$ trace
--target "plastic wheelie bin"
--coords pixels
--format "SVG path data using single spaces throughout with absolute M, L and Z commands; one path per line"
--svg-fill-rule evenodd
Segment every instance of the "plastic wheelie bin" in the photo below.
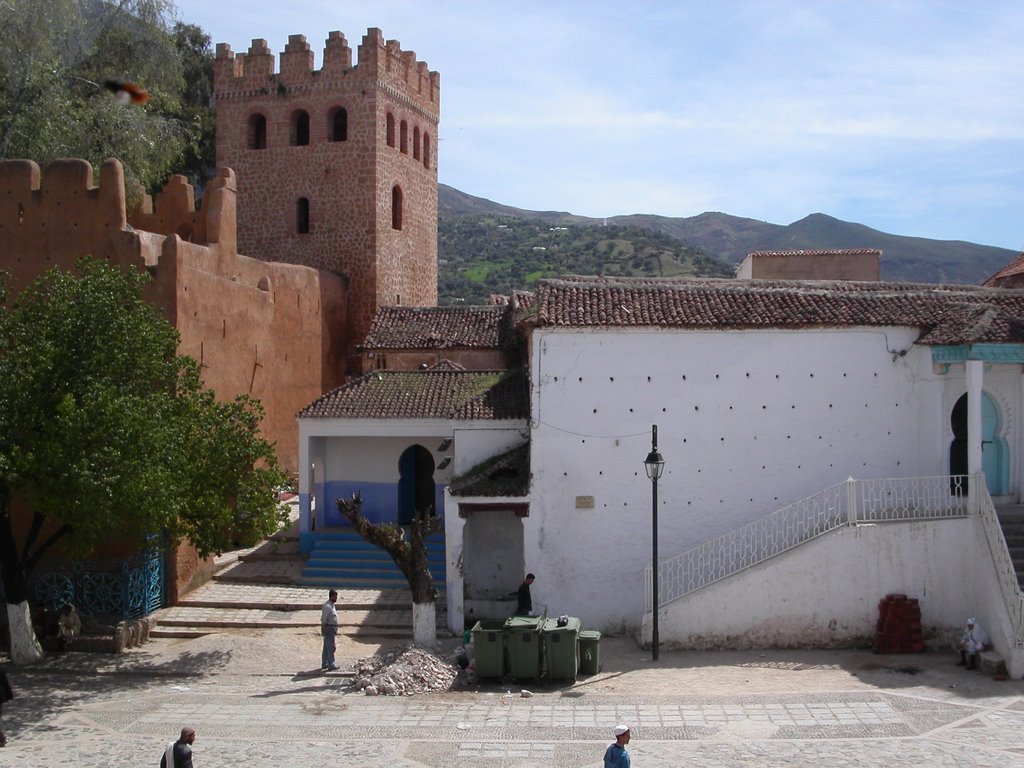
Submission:
M 546 673 L 548 678 L 562 680 L 576 680 L 579 663 L 577 643 L 581 622 L 577 617 L 563 617 L 558 619 L 548 618 L 544 623 L 542 630 L 546 663 Z
M 472 633 L 475 657 L 476 678 L 502 678 L 505 673 L 505 650 L 503 622 L 478 621 L 472 629 Z
M 587 630 L 579 632 L 580 673 L 584 675 L 590 675 L 597 674 L 600 670 L 600 654 L 599 647 L 601 635 L 600 631 L 592 630 Z
M 515 679 L 537 679 L 541 677 L 542 669 L 541 652 L 542 654 L 541 631 L 544 619 L 539 617 L 514 616 L 504 623 L 509 673 Z

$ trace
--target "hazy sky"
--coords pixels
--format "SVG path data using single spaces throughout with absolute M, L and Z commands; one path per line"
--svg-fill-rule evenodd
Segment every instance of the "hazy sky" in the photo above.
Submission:
M 377 27 L 441 73 L 441 120 L 437 160 L 440 181 L 462 191 L 516 207 L 598 216 L 634 213 L 689 216 L 712 210 L 786 225 L 816 211 L 897 234 L 970 241 L 1024 251 L 1024 3 L 1017 0 L 686 0 L 655 2 L 588 0 L 300 0 L 268 6 L 248 0 L 177 0 L 180 16 L 243 53 L 253 38 L 265 38 L 278 55 L 290 34 L 306 34 L 320 67 L 327 32 L 340 29 L 354 50 L 368 27 Z

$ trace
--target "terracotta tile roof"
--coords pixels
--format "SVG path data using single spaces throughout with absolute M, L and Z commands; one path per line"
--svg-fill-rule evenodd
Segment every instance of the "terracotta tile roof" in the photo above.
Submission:
M 493 305 L 487 306 L 437 307 L 382 307 L 378 309 L 363 346 L 366 350 L 404 349 L 491 348 L 502 348 L 504 341 L 504 326 L 502 322 L 507 310 L 504 306 Z
M 880 258 L 882 254 L 881 250 L 866 248 L 858 249 L 807 249 L 785 250 L 766 250 L 754 251 L 748 254 L 750 257 L 759 256 L 805 256 L 860 255 L 872 255 Z
M 478 496 L 501 497 L 523 497 L 528 495 L 530 480 L 530 463 L 529 442 L 499 456 L 491 458 L 451 481 L 448 487 L 453 496 L 467 497 Z
M 904 326 L 922 328 L 922 344 L 956 344 L 972 342 L 1024 342 L 1020 324 L 1024 319 L 1024 290 L 880 282 L 798 281 L 751 281 L 728 279 L 675 279 L 569 277 L 538 282 L 538 313 L 528 323 L 542 327 L 791 328 L 811 327 Z M 995 314 L 990 317 L 983 312 L 991 307 Z
M 995 287 L 1007 278 L 1017 276 L 1024 274 L 1024 252 L 1019 257 L 1004 267 L 998 272 L 986 280 L 982 285 L 986 287 Z
M 419 371 L 380 371 L 371 373 L 322 395 L 299 412 L 299 418 L 443 419 L 472 420 L 524 419 L 528 417 L 528 397 L 525 377 L 522 371 L 464 371 L 443 363 L 430 369 Z

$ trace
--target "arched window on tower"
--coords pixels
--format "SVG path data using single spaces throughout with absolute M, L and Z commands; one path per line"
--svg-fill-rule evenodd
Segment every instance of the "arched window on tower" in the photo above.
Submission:
M 293 113 L 291 123 L 291 144 L 294 146 L 305 146 L 309 144 L 310 133 L 309 128 L 310 124 L 308 111 L 298 110 Z
M 392 228 L 398 230 L 402 230 L 403 206 L 403 194 L 401 188 L 396 184 L 392 190 Z
M 394 116 L 390 113 L 388 113 L 386 119 L 386 142 L 389 147 L 395 147 L 395 121 Z
M 328 134 L 331 142 L 343 141 L 347 140 L 347 110 L 339 107 L 332 110 L 329 114 Z
M 296 232 L 300 234 L 307 234 L 310 230 L 310 207 L 308 198 L 303 197 L 298 199 L 296 205 Z
M 413 134 L 413 157 L 416 161 L 420 159 L 420 129 L 418 127 L 414 127 Z
M 400 151 L 406 155 L 408 152 L 408 126 L 406 121 L 402 120 L 400 124 Z
M 248 128 L 247 145 L 249 149 L 265 149 L 267 145 L 267 125 L 265 116 L 259 113 L 254 113 L 249 117 L 248 124 Z
M 429 135 L 424 131 L 423 138 L 423 166 L 428 169 L 431 167 L 431 144 Z

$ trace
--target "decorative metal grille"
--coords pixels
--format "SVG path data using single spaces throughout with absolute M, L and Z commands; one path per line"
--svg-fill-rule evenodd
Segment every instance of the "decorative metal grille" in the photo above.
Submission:
M 864 480 L 851 479 L 806 498 L 767 516 L 659 563 L 659 602 L 661 606 L 767 560 L 843 525 L 966 517 L 969 513 L 966 476 L 941 476 L 937 477 Z M 652 570 L 649 564 L 645 570 L 645 612 L 650 613 L 653 607 Z
M 968 516 L 968 499 L 966 477 L 960 475 L 916 478 L 898 478 L 851 480 L 858 490 L 859 502 L 850 512 L 857 516 L 849 522 L 862 523 L 951 518 Z
M 73 604 L 81 614 L 89 616 L 118 616 L 122 619 L 138 618 L 149 614 L 161 607 L 164 601 L 164 578 L 163 555 L 159 550 L 120 560 L 92 560 L 76 562 L 66 568 L 42 574 L 33 580 L 33 591 L 36 605 L 58 610 L 65 604 Z
M 978 475 L 977 479 L 973 478 L 976 487 L 983 489 L 978 498 L 979 514 L 993 560 L 1004 601 L 1006 605 L 1014 632 L 1016 645 L 1024 648 L 1024 595 L 1021 590 L 1015 568 L 1008 550 L 1002 528 L 999 522 L 994 505 L 985 485 L 983 475 Z

